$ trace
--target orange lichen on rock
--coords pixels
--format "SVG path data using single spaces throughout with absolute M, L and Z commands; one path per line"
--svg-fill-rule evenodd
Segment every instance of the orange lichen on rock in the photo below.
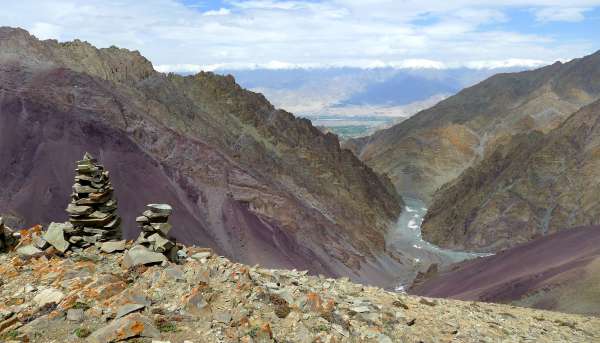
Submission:
M 312 292 L 307 293 L 308 302 L 312 311 L 320 311 L 322 308 L 322 300 L 320 296 L 316 293 Z

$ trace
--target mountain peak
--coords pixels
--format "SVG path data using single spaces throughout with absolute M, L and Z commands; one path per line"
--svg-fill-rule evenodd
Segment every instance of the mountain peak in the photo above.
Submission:
M 55 40 L 40 40 L 21 28 L 0 27 L 0 62 L 9 62 L 29 65 L 30 67 L 43 68 L 54 66 L 63 67 L 95 76 L 111 81 L 124 82 L 136 82 L 144 79 L 157 72 L 153 69 L 152 63 L 138 52 L 115 47 L 104 48 L 98 49 L 88 42 L 77 39 L 66 42 L 59 42 Z

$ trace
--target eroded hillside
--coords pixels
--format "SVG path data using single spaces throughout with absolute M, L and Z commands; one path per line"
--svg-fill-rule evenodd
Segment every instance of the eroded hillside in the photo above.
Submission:
M 150 62 L 138 53 L 116 48 L 97 49 L 85 42 L 40 41 L 21 29 L 0 28 L 0 157 L 7 167 L 0 168 L 0 211 L 23 219 L 23 225 L 64 219 L 72 174 L 72 162 L 89 150 L 110 170 L 127 238 L 136 235 L 133 220 L 144 204 L 157 201 L 171 203 L 178 209 L 173 218 L 175 236 L 182 242 L 203 244 L 239 261 L 283 267 L 308 269 L 312 272 L 338 276 L 345 275 L 357 280 L 382 284 L 390 281 L 387 268 L 397 262 L 384 252 L 384 235 L 400 213 L 402 203 L 389 181 L 377 175 L 348 151 L 341 149 L 335 135 L 321 133 L 307 121 L 275 108 L 261 95 L 244 90 L 232 78 L 206 73 L 185 77 L 155 72 Z

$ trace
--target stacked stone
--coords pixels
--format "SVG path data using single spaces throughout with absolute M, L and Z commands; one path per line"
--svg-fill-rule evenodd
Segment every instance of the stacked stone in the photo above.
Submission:
M 178 247 L 175 242 L 171 241 L 168 237 L 169 232 L 172 227 L 168 222 L 169 217 L 172 212 L 172 207 L 167 204 L 149 204 L 141 216 L 137 217 L 136 222 L 140 225 L 141 232 L 135 243 L 137 245 L 142 245 L 152 251 L 166 255 L 172 261 L 176 260 Z
M 5 253 L 9 251 L 16 245 L 17 241 L 17 240 L 13 235 L 13 231 L 4 225 L 4 220 L 1 216 L 0 219 L 0 253 Z
M 113 189 L 109 177 L 109 172 L 104 169 L 91 154 L 86 152 L 82 160 L 77 162 L 75 181 L 71 201 L 66 210 L 69 214 L 69 220 L 73 228 L 64 232 L 72 246 L 85 247 L 100 242 L 120 239 L 122 235 L 120 227 L 121 219 L 116 213 L 117 203 L 113 196 Z

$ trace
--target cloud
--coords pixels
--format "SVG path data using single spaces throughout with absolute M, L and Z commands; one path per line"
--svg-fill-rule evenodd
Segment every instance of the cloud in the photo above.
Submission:
M 46 39 L 57 38 L 61 36 L 61 28 L 57 25 L 47 23 L 43 22 L 36 22 L 32 24 L 29 32 L 40 39 Z
M 554 22 L 558 21 L 569 22 L 579 22 L 585 19 L 584 12 L 591 10 L 590 8 L 572 7 L 548 7 L 536 11 L 535 14 L 536 20 L 540 22 Z
M 225 8 L 221 8 L 218 10 L 210 10 L 203 13 L 204 16 L 214 16 L 227 15 L 231 13 L 231 12 L 229 9 Z
M 473 61 L 467 62 L 464 66 L 469 68 L 476 69 L 487 69 L 510 68 L 522 67 L 529 68 L 534 68 L 543 66 L 548 64 L 553 61 L 548 61 L 532 59 L 508 59 L 506 60 L 499 60 L 477 61 Z
M 530 34 L 531 30 L 510 25 L 510 9 L 521 10 L 541 22 L 582 20 L 587 10 L 600 4 L 600 0 L 572 0 L 566 8 L 560 0 L 489 1 L 459 0 L 452 1 L 418 0 L 321 0 L 226 0 L 215 8 L 206 8 L 201 1 L 190 5 L 174 0 L 117 1 L 95 0 L 22 0 L 3 3 L 0 24 L 24 27 L 40 38 L 55 38 L 60 40 L 83 39 L 102 47 L 116 45 L 140 51 L 163 71 L 196 71 L 200 69 L 265 68 L 282 69 L 350 66 L 368 68 L 387 66 L 399 68 L 443 68 L 468 65 L 493 65 L 501 61 L 550 61 L 585 55 L 598 46 L 596 41 L 561 39 L 560 32 L 552 32 L 546 23 L 544 34 Z
M 202 71 L 220 71 L 243 70 L 278 70 L 311 69 L 342 68 L 346 67 L 368 69 L 386 68 L 401 69 L 432 69 L 439 70 L 465 68 L 476 69 L 527 68 L 534 68 L 546 65 L 555 62 L 532 59 L 518 59 L 496 60 L 468 61 L 461 63 L 445 63 L 441 61 L 428 60 L 424 59 L 408 59 L 406 60 L 385 62 L 380 60 L 361 60 L 349 62 L 322 64 L 317 63 L 295 64 L 277 61 L 272 61 L 268 63 L 259 64 L 245 63 L 225 63 L 204 65 L 192 64 L 170 64 L 156 65 L 155 70 L 167 73 L 171 72 L 178 73 L 196 73 Z

